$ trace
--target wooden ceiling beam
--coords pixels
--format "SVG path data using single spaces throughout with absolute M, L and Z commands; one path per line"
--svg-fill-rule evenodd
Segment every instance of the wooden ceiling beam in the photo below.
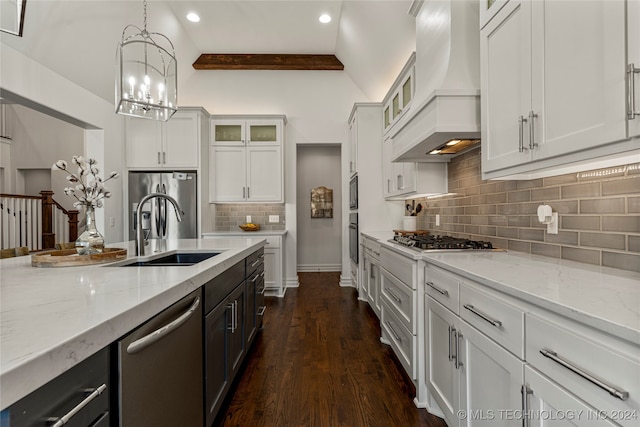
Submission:
M 197 70 L 343 70 L 344 66 L 335 55 L 280 54 L 201 54 L 197 60 L 193 63 L 193 68 Z

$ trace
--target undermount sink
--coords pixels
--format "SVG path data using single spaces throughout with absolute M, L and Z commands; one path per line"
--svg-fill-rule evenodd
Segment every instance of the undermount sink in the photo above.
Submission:
M 156 258 L 142 261 L 138 260 L 119 265 L 122 267 L 138 267 L 153 266 L 157 267 L 162 266 L 190 266 L 196 264 L 219 254 L 221 252 L 179 252 L 177 253 L 170 254 Z

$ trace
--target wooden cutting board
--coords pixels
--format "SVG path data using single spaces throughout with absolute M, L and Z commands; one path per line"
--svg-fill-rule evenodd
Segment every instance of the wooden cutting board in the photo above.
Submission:
M 107 263 L 125 259 L 127 254 L 127 249 L 117 248 L 104 248 L 102 253 L 89 255 L 79 255 L 75 249 L 57 250 L 46 252 L 32 254 L 31 265 L 35 267 L 61 267 L 78 266 Z
M 405 235 L 427 235 L 430 233 L 426 230 L 393 230 L 394 233 L 398 235 L 404 236 Z

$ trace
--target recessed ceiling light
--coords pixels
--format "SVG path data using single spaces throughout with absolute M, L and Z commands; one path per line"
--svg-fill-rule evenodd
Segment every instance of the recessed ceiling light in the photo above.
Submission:
M 192 22 L 199 22 L 200 20 L 200 18 L 197 13 L 191 12 L 186 15 L 187 19 Z
M 323 14 L 319 17 L 319 21 L 322 23 L 326 23 L 325 24 L 330 22 L 332 18 L 327 14 Z
M 459 140 L 456 139 L 452 140 L 446 143 L 447 146 L 452 146 L 457 144 L 461 142 L 460 140 Z

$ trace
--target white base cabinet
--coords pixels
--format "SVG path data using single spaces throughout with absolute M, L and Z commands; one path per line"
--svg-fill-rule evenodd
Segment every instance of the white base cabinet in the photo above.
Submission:
M 449 426 L 637 426 L 640 418 L 640 348 L 637 343 L 631 343 L 469 280 L 463 277 L 427 263 L 425 268 L 426 298 L 425 334 L 426 382 L 433 398 L 439 406 Z

